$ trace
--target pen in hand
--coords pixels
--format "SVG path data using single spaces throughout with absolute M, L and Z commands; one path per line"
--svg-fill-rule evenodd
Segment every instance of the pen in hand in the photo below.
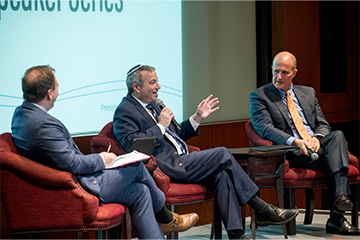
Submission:
M 109 142 L 109 146 L 108 147 L 107 152 L 108 154 L 111 148 L 111 142 Z

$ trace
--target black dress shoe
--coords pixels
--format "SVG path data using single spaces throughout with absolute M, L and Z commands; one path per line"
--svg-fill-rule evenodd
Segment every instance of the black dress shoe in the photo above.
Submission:
M 278 225 L 283 224 L 288 222 L 294 218 L 300 213 L 297 209 L 284 209 L 278 208 L 270 204 L 269 203 L 269 208 L 267 212 L 266 213 L 261 215 L 257 214 L 256 213 L 256 218 L 259 226 L 276 225 Z
M 326 226 L 326 233 L 334 234 L 349 235 L 360 235 L 360 231 L 359 229 L 354 227 L 349 223 L 345 217 L 343 217 L 337 222 L 333 222 L 332 220 L 328 219 Z
M 353 207 L 353 203 L 351 201 L 348 197 L 347 195 L 343 194 L 339 194 L 335 199 L 334 204 L 332 208 L 332 211 L 335 213 L 342 214 L 346 211 L 351 211 Z

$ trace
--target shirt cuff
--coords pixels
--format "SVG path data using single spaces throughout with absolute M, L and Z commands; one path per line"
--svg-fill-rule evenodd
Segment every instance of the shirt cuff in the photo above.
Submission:
M 315 134 L 313 137 L 317 138 L 320 142 L 321 140 L 324 136 L 325 135 L 320 134 Z
M 102 160 L 103 160 L 104 166 L 106 166 L 104 157 L 100 154 L 99 154 Z
M 295 138 L 291 136 L 291 137 L 288 138 L 285 143 L 287 145 L 292 146 L 292 144 L 295 139 Z
M 190 123 L 192 126 L 194 130 L 195 131 L 196 131 L 200 124 L 195 121 L 192 116 L 189 118 Z
M 163 136 L 165 132 L 165 128 L 163 127 L 164 126 L 158 123 L 157 125 L 160 129 L 162 133 Z

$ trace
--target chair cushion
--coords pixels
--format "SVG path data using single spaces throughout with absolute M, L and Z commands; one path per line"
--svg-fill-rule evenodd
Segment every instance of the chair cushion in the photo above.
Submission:
M 166 193 L 166 204 L 174 204 L 178 205 L 185 204 L 200 202 L 202 202 L 205 200 L 212 199 L 213 197 L 212 193 L 206 189 L 206 187 L 200 184 L 188 184 L 170 183 L 170 187 Z
M 358 170 L 359 168 L 359 162 L 357 157 L 356 157 L 348 151 L 349 157 L 349 164 L 355 166 Z
M 123 205 L 115 203 L 108 203 L 110 204 L 106 204 L 100 205 L 99 210 L 94 221 L 89 223 L 85 223 L 85 227 L 90 228 L 107 228 L 110 226 L 115 226 L 120 224 L 124 217 L 126 211 L 126 207 Z
M 301 168 L 290 168 L 288 172 L 284 176 L 284 187 L 296 188 L 317 187 L 327 187 L 325 180 L 325 176 L 322 172 Z M 355 183 L 359 182 L 359 170 L 355 166 L 351 165 L 349 167 L 349 171 L 348 175 L 349 183 Z M 259 187 L 265 186 L 268 187 L 275 187 L 276 182 L 273 178 L 268 180 L 257 180 L 256 183 Z
M 153 173 L 153 177 L 156 184 L 161 191 L 163 191 L 166 197 L 166 204 L 180 205 L 193 204 L 191 203 L 201 202 L 205 200 L 209 200 L 213 198 L 212 192 L 204 186 L 200 184 L 193 184 L 171 183 L 170 178 L 162 172 L 160 168 L 157 168 Z M 156 160 L 152 157 L 149 162 L 150 163 L 156 164 Z
M 284 175 L 284 187 L 295 187 L 302 188 L 307 186 L 312 187 L 314 187 L 314 185 L 326 185 L 325 180 L 325 176 L 322 172 L 301 168 L 290 168 L 288 173 Z
M 355 183 L 359 182 L 360 178 L 359 173 L 359 169 L 356 167 L 352 165 L 349 165 L 349 169 L 348 176 L 349 183 Z

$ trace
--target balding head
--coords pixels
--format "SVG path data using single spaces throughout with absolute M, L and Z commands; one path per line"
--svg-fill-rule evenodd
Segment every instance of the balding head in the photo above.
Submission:
M 273 60 L 273 66 L 276 60 L 277 61 L 279 59 L 287 60 L 291 60 L 292 64 L 291 69 L 293 70 L 297 69 L 297 60 L 295 56 L 291 53 L 287 51 L 282 51 L 275 55 L 275 56 Z
M 273 81 L 274 86 L 279 89 L 285 91 L 289 90 L 291 86 L 293 78 L 295 77 L 298 71 L 296 67 L 297 63 L 297 61 L 294 55 L 289 52 L 285 51 L 279 53 L 274 57 L 272 69 Z
M 37 103 L 44 99 L 49 89 L 55 90 L 55 82 L 54 69 L 49 66 L 36 66 L 26 70 L 26 71 L 22 79 L 22 83 L 23 97 L 25 101 Z

